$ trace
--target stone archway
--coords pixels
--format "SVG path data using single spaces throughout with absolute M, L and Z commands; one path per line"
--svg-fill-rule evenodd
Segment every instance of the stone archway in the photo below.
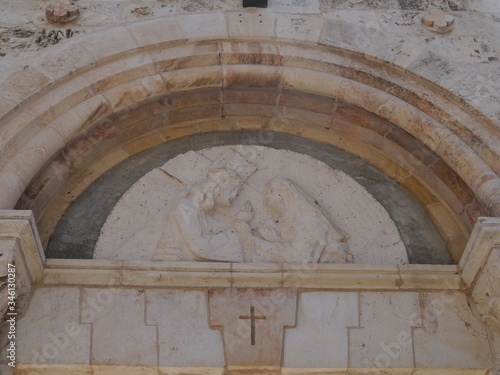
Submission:
M 154 32 L 160 21 L 150 21 L 130 26 L 133 38 L 120 40 L 111 48 L 105 48 L 98 43 L 97 36 L 84 37 L 78 44 L 79 48 L 95 47 L 96 61 L 71 74 L 39 85 L 38 93 L 3 118 L 3 165 L 0 182 L 8 193 L 2 196 L 2 208 L 14 207 L 34 210 L 45 243 L 66 205 L 105 169 L 139 151 L 174 138 L 200 132 L 244 129 L 249 130 L 267 129 L 285 132 L 331 144 L 363 159 L 397 180 L 427 207 L 458 261 L 468 235 L 477 216 L 498 214 L 498 170 L 497 145 L 487 136 L 492 127 L 491 123 L 474 110 L 434 85 L 383 63 L 374 62 L 352 52 L 319 45 L 314 46 L 277 40 L 225 41 L 175 39 L 152 44 L 146 35 Z M 118 35 L 122 28 L 109 30 L 109 35 Z M 439 224 L 444 217 L 447 222 L 446 228 Z M 65 181 L 74 186 L 60 186 Z M 48 68 L 49 61 L 39 63 Z
M 448 92 L 421 77 L 364 55 L 308 39 L 301 41 L 279 38 L 265 27 L 232 34 L 217 24 L 218 15 L 204 15 L 207 22 L 186 27 L 170 18 L 144 22 L 107 30 L 106 43 L 97 35 L 85 36 L 40 55 L 36 68 L 28 66 L 16 72 L 7 84 L 10 98 L 1 121 L 2 159 L 0 179 L 2 209 L 32 209 L 45 244 L 68 205 L 88 186 L 110 168 L 133 155 L 174 139 L 200 133 L 245 130 L 258 132 L 277 131 L 332 145 L 366 161 L 397 181 L 422 202 L 444 237 L 458 263 L 477 216 L 499 216 L 498 146 L 490 136 L 495 130 L 493 122 Z M 203 266 L 199 271 L 186 273 L 177 267 L 154 264 L 96 263 L 49 261 L 43 271 L 43 286 L 39 288 L 36 303 L 43 305 L 45 301 L 64 300 L 72 315 L 66 315 L 62 304 L 59 313 L 71 322 L 81 313 L 77 301 L 95 292 L 95 288 L 113 289 L 125 307 L 138 295 L 131 309 L 135 315 L 142 317 L 147 301 L 142 289 L 145 283 L 152 288 L 145 293 L 154 295 L 154 288 L 195 288 L 251 286 L 287 288 L 326 289 L 333 300 L 338 297 L 332 289 L 341 289 L 341 295 L 360 308 L 359 300 L 365 297 L 368 304 L 397 299 L 400 306 L 430 306 L 434 300 L 428 294 L 439 295 L 438 300 L 445 300 L 449 291 L 457 297 L 451 307 L 467 312 L 467 324 L 474 323 L 481 337 L 474 339 L 486 346 L 485 333 L 468 307 L 459 268 L 348 268 L 302 278 L 297 286 L 291 279 L 301 273 L 291 268 L 242 268 Z M 404 331 L 421 330 L 420 345 L 425 348 L 428 339 L 440 345 L 431 328 L 405 322 Z M 87 326 L 78 344 L 89 351 L 90 334 Z M 448 311 L 441 321 L 459 321 L 460 313 Z M 87 371 L 92 366 L 83 359 L 74 371 Z M 483 368 L 490 367 L 488 352 L 476 366 Z M 371 289 L 375 284 L 382 292 L 359 292 L 360 288 Z M 396 319 L 402 323 L 407 318 L 405 310 Z M 352 329 L 362 328 L 360 324 L 345 322 Z M 154 332 L 150 328 L 147 336 L 154 342 Z M 153 317 L 149 324 L 165 323 Z M 429 327 L 434 318 L 424 316 Z M 457 325 L 456 331 L 463 333 L 464 325 Z M 409 361 L 408 368 L 423 365 L 419 364 Z M 377 319 L 363 324 L 377 326 Z M 204 278 L 205 273 L 214 273 L 216 277 Z M 38 319 L 32 308 L 31 322 Z M 92 317 L 83 324 L 96 324 Z M 151 367 L 160 365 L 151 357 Z M 26 361 L 27 372 L 32 364 Z

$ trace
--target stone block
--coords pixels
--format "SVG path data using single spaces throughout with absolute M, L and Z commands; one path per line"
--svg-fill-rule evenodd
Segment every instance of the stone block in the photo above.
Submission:
M 144 136 L 138 139 L 132 141 L 123 146 L 124 150 L 132 155 L 144 150 L 155 146 L 160 144 L 164 142 L 164 140 L 160 133 L 155 133 L 148 135 Z
M 348 327 L 358 326 L 358 293 L 320 292 L 300 293 L 296 328 L 288 328 L 285 333 L 284 354 L 284 367 L 290 367 L 348 368 Z
M 290 2 L 286 0 L 279 0 L 270 2 L 269 9 L 275 12 L 291 13 L 306 14 L 313 14 L 321 12 L 320 7 L 320 0 L 299 0 L 294 2 Z
M 144 21 L 130 24 L 126 26 L 141 46 L 153 45 L 161 43 L 173 42 L 173 41 L 182 39 L 183 35 L 175 17 L 165 17 L 160 19 Z
M 240 87 L 277 88 L 281 80 L 281 68 L 272 66 L 259 66 L 237 65 L 223 65 L 224 85 L 225 88 Z
M 224 108 L 222 104 L 214 104 L 210 105 L 206 105 L 188 108 L 180 110 L 175 111 L 171 111 L 169 114 L 168 124 L 171 125 L 182 123 L 186 123 L 196 121 L 202 121 L 208 119 L 222 118 L 224 113 Z M 198 125 L 194 125 L 197 132 L 201 131 Z
M 209 66 L 211 67 L 185 69 L 162 73 L 161 76 L 165 82 L 169 92 L 176 92 L 197 89 L 222 87 L 223 76 L 221 67 L 217 66 Z
M 257 10 L 252 12 L 242 12 L 228 13 L 226 15 L 229 28 L 228 31 L 229 37 L 234 37 L 243 38 L 247 37 L 251 38 L 260 37 L 275 37 L 275 14 L 268 11 L 261 11 Z
M 305 74 L 304 70 L 297 68 L 285 68 L 283 70 L 282 86 L 286 89 L 292 89 L 308 93 L 312 93 L 316 95 L 323 95 L 334 99 L 339 96 L 342 79 L 338 77 L 336 77 L 323 73 L 317 72 Z
M 97 95 L 81 103 L 48 124 L 48 127 L 53 129 L 58 132 L 63 139 L 67 142 L 73 139 L 78 135 L 90 129 L 95 123 L 104 118 L 111 113 L 111 109 L 108 104 L 108 102 L 102 95 Z
M 223 101 L 222 97 L 225 93 L 220 89 L 222 88 L 211 88 L 196 90 L 196 92 L 184 91 L 174 93 L 169 96 L 169 103 L 171 110 L 176 110 L 206 105 L 218 104 Z
M 418 293 L 375 293 L 361 292 L 360 297 L 360 329 L 354 328 L 350 330 L 349 341 L 350 367 L 380 368 L 414 368 L 413 356 L 412 327 L 421 327 L 421 317 Z
M 118 27 L 113 28 L 106 30 L 106 37 L 107 43 L 102 43 L 102 36 L 99 34 L 93 34 L 80 39 L 78 42 L 84 49 L 89 54 L 93 57 L 96 62 L 102 60 L 111 58 L 112 56 L 116 56 L 124 53 L 130 50 L 137 48 L 137 43 L 133 38 L 129 31 L 123 25 Z
M 435 196 L 429 189 L 420 179 L 415 176 L 410 176 L 402 182 L 401 185 L 420 201 L 421 204 L 425 206 L 439 202 Z
M 115 289 L 111 288 L 103 289 L 83 289 L 81 319 L 82 323 L 92 324 L 92 351 L 90 355 L 91 364 L 100 365 L 141 365 L 158 366 L 157 334 L 156 327 L 149 327 L 145 322 L 145 290 L 123 289 Z
M 159 366 L 186 367 L 224 367 L 224 350 L 220 331 L 211 330 L 208 324 L 207 305 L 207 296 L 205 292 L 197 291 L 171 290 L 149 290 L 146 294 L 146 320 L 148 324 L 158 325 L 159 343 Z
M 25 65 L 22 69 L 12 72 L 6 80 L 0 82 L 0 92 L 2 92 L 2 97 L 11 101 L 18 103 L 27 99 L 50 83 L 50 78 L 35 68 L 29 65 Z
M 323 26 L 324 18 L 320 17 L 315 17 L 305 16 L 301 14 L 279 14 L 277 17 L 276 36 L 279 38 L 284 38 L 288 39 L 312 41 L 313 42 L 318 41 Z
M 256 104 L 275 105 L 277 101 L 280 94 L 278 89 L 270 88 L 248 88 L 230 88 L 224 89 L 223 94 L 223 99 L 224 103 L 245 103 L 249 104 L 252 103 Z
M 89 167 L 90 170 L 100 175 L 126 159 L 132 155 L 120 148 L 112 151 L 99 159 L 91 165 Z
M 183 45 L 157 50 L 152 50 L 151 55 L 156 64 L 158 72 L 162 73 L 175 70 L 192 68 L 200 66 L 220 65 L 220 60 L 218 46 L 217 44 L 201 44 L 192 43 L 194 44 Z
M 227 369 L 223 368 L 197 367 L 159 367 L 160 375 L 225 375 Z
M 285 326 L 295 326 L 296 304 L 296 291 L 292 290 L 272 289 L 210 289 L 209 294 L 209 300 L 210 322 L 211 326 L 218 329 L 222 328 L 226 359 L 226 365 L 234 370 L 238 367 L 255 368 L 260 367 L 265 372 L 267 368 L 280 369 L 282 355 L 283 333 Z
M 442 236 L 446 238 L 451 237 L 457 236 L 464 232 L 464 230 L 461 225 L 458 221 L 452 214 L 447 207 L 446 207 L 441 203 L 438 203 L 427 206 L 426 208 L 431 218 L 436 225 Z
M 332 115 L 332 112 L 337 109 L 338 103 L 331 99 L 320 96 L 309 94 L 305 94 L 299 91 L 292 91 L 286 90 L 281 93 L 279 99 L 279 105 L 293 108 L 297 108 L 306 109 L 312 112 L 316 112 L 321 113 L 327 115 Z
M 24 318 L 19 321 L 17 334 L 21 338 L 18 343 L 18 362 L 26 364 L 88 364 L 90 356 L 90 326 L 80 323 L 80 289 L 64 287 L 62 288 L 40 288 L 36 290 L 31 301 L 30 308 Z
M 462 293 L 429 293 L 421 295 L 422 323 L 422 328 L 415 329 L 413 336 L 413 342 L 415 354 L 415 367 L 443 368 L 485 369 L 493 366 L 486 330 L 476 318 L 468 306 L 467 297 Z
M 319 42 L 332 46 L 340 47 L 359 52 L 364 52 L 372 42 L 372 40 L 378 33 L 378 25 L 369 24 L 370 28 L 358 23 L 354 24 L 343 22 L 339 22 L 326 19 L 324 22 Z
M 92 365 L 92 375 L 159 375 L 159 371 L 158 367 L 136 366 L 116 366 L 96 365 Z
M 224 105 L 224 114 L 227 116 L 248 116 L 271 117 L 276 116 L 279 112 L 278 108 L 274 105 L 259 104 L 237 103 L 229 103 Z
M 16 364 L 16 374 L 23 375 L 93 375 L 92 368 L 88 365 L 59 364 Z
M 139 106 L 143 103 L 147 102 L 156 98 L 161 97 L 167 93 L 167 89 L 163 80 L 159 75 L 154 75 L 141 78 L 141 79 L 116 86 L 104 93 L 104 95 L 108 101 L 114 113 Z
M 150 54 L 140 54 L 128 57 L 124 57 L 118 60 L 110 62 L 100 67 L 82 75 L 82 79 L 86 79 L 91 84 L 92 90 L 96 93 L 103 93 L 111 89 L 116 86 L 156 74 L 155 64 Z
M 95 64 L 93 57 L 80 45 L 77 42 L 69 41 L 55 51 L 51 49 L 49 50 L 42 50 L 37 58 L 33 62 L 34 65 L 40 67 L 41 71 L 43 72 L 53 80 L 59 80 L 72 74 L 81 69 L 87 68 Z
M 185 39 L 204 39 L 208 36 L 213 39 L 216 38 L 226 38 L 228 34 L 226 27 L 226 23 L 225 16 L 220 13 L 209 13 L 205 14 L 179 15 L 176 18 Z

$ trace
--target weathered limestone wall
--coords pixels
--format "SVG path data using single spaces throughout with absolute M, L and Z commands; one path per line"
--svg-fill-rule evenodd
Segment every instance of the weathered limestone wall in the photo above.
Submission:
M 71 368 L 78 369 L 79 373 L 107 374 L 106 365 L 149 366 L 141 372 L 137 369 L 129 373 L 164 374 L 177 373 L 175 367 L 186 367 L 179 373 L 196 374 L 190 367 L 205 367 L 203 373 L 224 374 L 224 348 L 220 331 L 209 328 L 207 291 L 193 291 L 178 289 L 164 289 L 45 287 L 35 291 L 28 313 L 19 326 L 19 373 L 23 374 L 37 364 L 63 364 L 62 373 L 69 374 Z M 343 292 L 339 291 L 309 292 L 305 291 L 299 294 L 296 327 L 285 329 L 283 361 L 283 374 L 295 373 L 291 370 L 303 368 L 301 374 L 307 374 L 307 368 L 331 368 L 327 373 L 344 374 L 349 367 L 353 375 L 356 368 L 371 368 L 374 375 L 384 368 L 394 368 L 394 374 L 411 374 L 414 368 L 429 369 L 449 368 L 458 369 L 456 374 L 484 374 L 492 365 L 491 353 L 485 330 L 471 312 L 464 294 L 460 292 L 419 293 L 415 292 Z M 237 340 L 249 340 L 248 327 L 243 324 Z M 268 310 L 259 307 L 259 314 L 269 315 L 272 304 L 266 306 Z M 55 368 L 37 374 L 55 374 Z M 439 369 L 426 374 L 442 374 Z
M 109 167 L 133 154 L 173 138 L 203 131 L 267 127 L 333 144 L 363 158 L 397 180 L 423 203 L 437 223 L 452 223 L 439 229 L 458 261 L 477 216 L 498 213 L 499 166 L 497 134 L 495 70 L 498 65 L 495 4 L 487 2 L 440 2 L 341 2 L 273 3 L 265 10 L 240 10 L 236 2 L 212 3 L 149 3 L 136 12 L 136 4 L 108 3 L 81 3 L 82 15 L 65 35 L 87 34 L 46 47 L 36 44 L 44 28 L 56 28 L 39 17 L 41 2 L 16 11 L 11 4 L 5 4 L 5 23 L 39 30 L 19 45 L 15 37 L 25 33 L 13 30 L 2 45 L 7 54 L 1 60 L 4 83 L 0 95 L 2 114 L 2 173 L 2 206 L 12 208 L 22 195 L 17 207 L 34 210 L 45 243 L 70 201 Z M 420 25 L 420 17 L 433 5 L 455 14 L 455 30 L 445 35 L 432 33 Z M 245 39 L 249 44 L 200 46 L 194 41 L 206 38 Z M 444 87 L 481 110 L 459 108 L 463 103 L 446 93 Z M 428 92 L 419 84 L 429 84 L 419 76 L 441 85 Z M 394 72 L 407 72 L 389 84 L 389 65 Z M 355 80 L 355 85 L 329 76 L 333 73 Z M 312 47 L 312 51 L 295 50 L 289 42 Z M 137 48 L 150 52 L 127 58 Z M 281 43 L 252 44 L 257 40 L 275 40 Z M 443 131 L 434 121 L 442 122 L 453 134 Z M 366 90 L 363 83 L 389 93 Z M 434 117 L 429 125 L 419 111 Z M 200 124 L 208 118 L 226 122 Z M 17 110 L 16 106 L 30 97 L 31 101 Z M 184 46 L 161 51 L 161 46 Z M 360 52 L 356 61 L 349 51 Z M 264 119 L 244 119 L 255 114 Z M 322 73 L 309 75 L 307 68 Z M 59 153 L 60 160 L 48 164 Z M 325 51 L 337 51 L 334 58 Z M 406 106 L 418 106 L 418 112 Z M 347 101 L 352 107 L 338 104 Z M 69 186 L 60 186 L 69 179 Z
M 1 208 L 25 207 L 34 209 L 46 240 L 70 202 L 105 171 L 127 157 L 171 139 L 205 131 L 274 129 L 333 144 L 371 162 L 415 194 L 433 215 L 458 260 L 477 216 L 484 214 L 499 215 L 499 144 L 500 4 L 494 0 L 295 1 L 273 1 L 267 10 L 241 10 L 238 1 L 107 2 L 77 1 L 83 14 L 75 23 L 56 27 L 42 17 L 44 2 L 15 2 L 3 0 L 0 4 L 1 45 L 0 76 Z M 127 271 L 123 263 L 102 268 L 90 264 L 45 270 L 45 282 L 35 290 L 29 311 L 20 325 L 19 362 L 75 364 L 73 373 L 107 374 L 124 369 L 109 369 L 98 365 L 144 365 L 143 374 L 182 373 L 182 369 L 158 370 L 158 366 L 211 366 L 214 374 L 224 373 L 223 345 L 208 324 L 206 285 L 190 291 L 188 286 L 157 285 L 165 270 L 143 274 L 146 264 Z M 299 290 L 297 326 L 285 332 L 284 374 L 305 373 L 297 368 L 320 364 L 326 367 L 400 367 L 394 373 L 419 374 L 413 368 L 451 367 L 466 375 L 464 368 L 476 368 L 471 373 L 486 374 L 493 364 L 492 349 L 473 305 L 465 298 L 472 292 L 456 285 L 447 289 L 439 275 L 411 277 L 415 289 L 403 292 L 397 283 L 402 272 L 398 268 L 381 277 L 392 285 L 381 291 L 367 290 L 378 276 L 346 291 L 336 288 L 344 277 L 337 276 L 320 298 L 317 291 Z M 433 6 L 449 11 L 455 18 L 455 29 L 448 34 L 436 34 L 421 27 L 419 18 Z M 253 271 L 239 285 L 248 287 L 272 278 L 273 273 Z M 157 318 L 171 307 L 184 304 L 189 314 L 173 309 L 171 321 Z M 121 338 L 122 353 L 107 345 L 110 337 Z M 307 341 L 331 343 L 305 352 Z M 235 277 L 231 270 L 224 276 L 230 288 Z M 200 360 L 190 350 L 208 355 Z M 30 369 L 18 368 L 19 373 L 32 373 Z M 60 374 L 72 373 L 63 365 Z M 359 274 L 350 277 L 353 286 Z M 338 319 L 323 319 L 333 313 Z M 287 105 L 296 112 L 282 111 Z M 44 372 L 56 374 L 52 367 Z
M 241 0 L 234 0 L 221 2 L 211 0 L 197 1 L 191 0 L 99 1 L 85 0 L 76 2 L 82 12 L 80 18 L 66 25 L 53 25 L 46 19 L 43 8 L 51 2 L 31 0 L 19 3 L 3 0 L 0 4 L 0 27 L 2 42 L 0 46 L 2 77 L 6 78 L 10 72 L 18 68 L 11 63 L 14 56 L 21 56 L 28 66 L 37 67 L 33 59 L 41 51 L 82 34 L 98 33 L 104 41 L 108 37 L 106 27 L 130 24 L 143 20 L 174 16 L 181 25 L 190 22 L 212 24 L 213 36 L 229 27 L 231 35 L 270 35 L 285 38 L 295 38 L 339 46 L 385 60 L 435 82 L 476 107 L 495 121 L 500 121 L 498 90 L 499 59 L 500 7 L 495 0 L 396 0 L 380 1 L 314 0 L 289 2 L 285 0 L 269 1 L 269 9 L 259 9 L 260 18 L 256 21 L 252 16 L 256 11 L 241 9 Z M 451 13 L 455 18 L 455 26 L 451 34 L 438 34 L 430 32 L 421 26 L 420 19 L 431 8 L 439 8 Z M 1 95 L 6 109 L 10 98 L 4 90 Z M 199 17 L 187 18 L 196 14 L 206 14 Z M 39 84 L 46 80 L 41 76 Z
M 495 263 L 500 230 L 498 219 L 483 219 L 475 229 L 460 271 L 458 266 L 306 264 L 282 265 L 211 263 L 178 264 L 166 262 L 72 260 L 45 260 L 41 256 L 33 265 L 38 271 L 28 309 L 17 316 L 15 345 L 17 354 L 14 374 L 189 374 L 318 374 L 390 374 L 491 374 L 490 369 L 498 369 L 498 358 L 494 355 L 498 329 L 495 319 L 498 313 L 496 275 L 489 270 Z M 241 320 L 250 302 L 256 309 L 256 314 L 270 320 L 269 325 L 287 315 L 282 352 L 273 368 L 260 368 L 258 361 L 244 368 L 231 367 L 238 353 L 231 349 L 239 345 L 250 348 L 251 331 L 248 322 Z M 4 211 L 2 222 L 3 249 L 9 245 L 6 229 L 23 228 L 19 235 L 18 259 L 42 250 L 35 228 L 27 224 L 33 220 L 25 212 L 18 215 Z M 218 293 L 227 291 L 254 296 L 239 307 L 231 298 L 213 298 Z M 215 322 L 231 310 L 239 317 L 236 327 L 225 327 L 222 332 Z M 279 293 L 292 294 L 298 296 L 285 304 Z M 256 336 L 266 333 L 264 324 L 256 324 Z M 3 374 L 10 374 L 12 369 L 3 361 L 0 365 Z M 468 287 L 475 279 L 479 279 L 471 298 Z M 4 338 L 9 325 L 3 325 L 1 334 Z M 260 345 L 267 345 L 267 341 L 258 336 Z M 281 343 L 282 332 L 273 335 Z M 481 315 L 488 325 L 481 324 Z M 25 270 L 17 276 L 26 276 Z M 268 351 L 277 349 L 269 345 Z

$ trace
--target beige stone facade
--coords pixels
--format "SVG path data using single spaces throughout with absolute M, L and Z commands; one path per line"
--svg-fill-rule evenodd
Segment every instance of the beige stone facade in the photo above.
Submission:
M 495 0 L 269 0 L 269 8 L 243 8 L 240 1 L 144 0 L 117 1 L 79 0 L 72 5 L 61 4 L 46 13 L 47 1 L 0 2 L 0 307 L 6 316 L 0 330 L 0 374 L 215 374 L 497 374 L 500 370 L 500 289 L 498 276 L 500 243 L 500 4 Z M 246 222 L 255 240 L 267 206 L 261 199 L 266 182 L 289 179 L 298 208 L 274 219 L 293 216 L 293 230 L 266 242 L 295 249 L 317 249 L 316 241 L 300 239 L 322 222 L 328 229 L 315 236 L 331 236 L 336 227 L 339 247 L 325 240 L 320 247 L 342 255 L 345 261 L 282 261 L 262 263 L 242 251 L 241 262 L 172 256 L 154 257 L 166 249 L 193 249 L 197 242 L 176 227 L 173 241 L 162 234 L 175 209 L 169 202 L 196 194 L 210 169 L 234 169 L 243 182 L 223 212 L 215 234 Z M 192 208 L 201 228 L 213 214 Z M 237 215 L 245 200 L 251 203 L 254 216 Z M 13 311 L 8 303 L 10 289 L 18 291 Z M 203 187 L 217 198 L 219 185 Z M 450 258 L 437 257 L 438 248 Z M 14 326 L 16 339 L 7 339 Z

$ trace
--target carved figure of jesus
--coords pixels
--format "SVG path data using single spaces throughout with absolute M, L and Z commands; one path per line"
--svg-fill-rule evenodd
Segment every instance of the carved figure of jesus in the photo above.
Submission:
M 244 258 L 242 245 L 239 237 L 233 227 L 218 233 L 210 233 L 207 223 L 206 215 L 217 206 L 229 207 L 244 183 L 234 170 L 223 168 L 218 168 L 209 171 L 205 182 L 191 190 L 186 197 L 181 199 L 169 215 L 169 219 L 179 235 L 183 250 L 192 260 L 203 261 L 243 262 Z M 242 211 L 238 213 L 234 225 L 243 222 L 248 223 L 253 218 L 253 209 L 248 201 Z

